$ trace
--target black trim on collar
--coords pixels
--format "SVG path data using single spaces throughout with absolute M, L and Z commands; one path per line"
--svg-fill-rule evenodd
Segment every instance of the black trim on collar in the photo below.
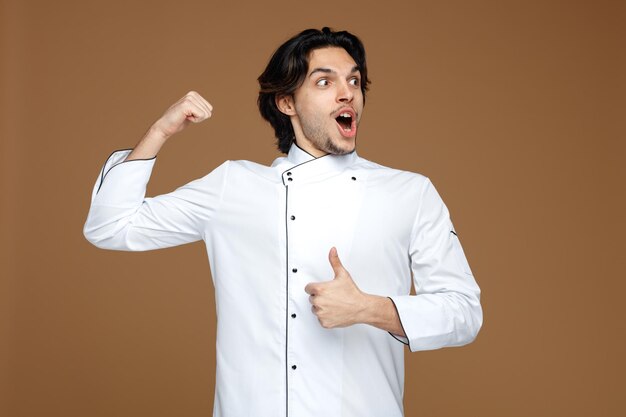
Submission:
M 320 159 L 330 155 L 331 154 L 327 154 L 318 158 L 315 158 L 301 163 L 293 166 L 288 169 L 284 170 L 281 174 L 281 179 L 284 185 L 286 186 L 288 184 L 285 184 L 283 175 L 287 172 L 306 164 Z M 303 152 L 304 152 L 309 153 L 303 150 Z M 295 143 L 294 141 L 294 145 L 296 146 Z M 301 149 L 300 147 L 297 148 Z
M 306 153 L 312 157 L 316 159 L 320 157 L 316 157 L 310 153 L 305 150 L 301 147 L 294 141 L 293 144 L 294 145 L 302 151 Z M 327 155 L 324 155 L 321 157 L 325 156 Z

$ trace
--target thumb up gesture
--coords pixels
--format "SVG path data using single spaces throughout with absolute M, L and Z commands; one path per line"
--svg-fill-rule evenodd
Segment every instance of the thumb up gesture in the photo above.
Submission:
M 325 328 L 332 328 L 345 327 L 360 322 L 360 315 L 365 308 L 366 296 L 357 286 L 348 272 L 343 266 L 337 252 L 336 248 L 332 247 L 329 253 L 329 260 L 335 275 L 332 280 L 324 282 L 310 283 L 306 285 L 305 291 L 309 296 L 309 300 L 312 306 L 312 311 L 317 317 L 321 325 Z

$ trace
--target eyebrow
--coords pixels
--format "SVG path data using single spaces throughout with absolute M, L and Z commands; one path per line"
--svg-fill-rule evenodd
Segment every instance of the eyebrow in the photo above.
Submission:
M 308 77 L 310 77 L 314 74 L 318 72 L 330 74 L 334 74 L 338 73 L 336 71 L 329 68 L 319 67 L 314 69 L 309 73 Z M 351 69 L 350 74 L 352 74 L 360 71 L 360 67 L 357 65 Z

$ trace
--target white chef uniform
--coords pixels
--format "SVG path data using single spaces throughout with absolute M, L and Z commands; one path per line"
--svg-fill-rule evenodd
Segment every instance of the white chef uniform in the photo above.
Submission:
M 413 351 L 468 344 L 475 338 L 482 324 L 480 293 L 452 225 L 448 211 L 429 179 L 418 174 L 387 168 L 353 154 L 315 158 L 293 144 L 287 156 L 276 159 L 270 168 L 248 161 L 228 161 L 205 176 L 164 195 L 146 199 L 145 190 L 156 159 L 124 161 L 130 150 L 116 151 L 107 160 L 94 187 L 90 211 L 83 231 L 87 239 L 100 248 L 137 251 L 169 247 L 203 239 L 206 244 L 215 290 L 218 321 L 216 343 L 217 359 L 214 416 L 321 417 L 390 417 L 403 415 L 404 343 Z M 334 246 L 358 287 L 364 292 L 392 298 L 407 337 L 398 337 L 370 325 L 359 324 L 344 328 L 324 329 L 312 312 L 304 286 L 311 281 L 329 281 L 334 275 L 328 260 L 329 249 Z M 417 295 L 409 295 L 412 274 Z

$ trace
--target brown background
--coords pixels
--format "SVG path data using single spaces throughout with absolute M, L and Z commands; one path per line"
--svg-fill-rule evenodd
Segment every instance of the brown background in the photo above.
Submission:
M 163 193 L 204 174 L 226 159 L 250 159 L 268 164 L 276 157 L 271 130 L 256 112 L 256 80 L 275 47 L 303 28 L 327 26 L 356 32 L 366 45 L 373 82 L 359 136 L 359 154 L 383 164 L 422 173 L 431 177 L 448 205 L 483 294 L 485 322 L 477 341 L 467 347 L 407 354 L 405 402 L 407 416 L 528 417 L 625 415 L 624 212 L 626 89 L 625 31 L 626 7 L 619 1 L 442 1 L 325 2 L 265 1 L 256 3 L 196 1 L 3 1 L 1 5 L 1 196 L 2 276 L 0 291 L 0 415 L 9 417 L 52 416 L 211 416 L 214 382 L 214 304 L 208 264 L 202 243 L 147 253 L 107 252 L 92 247 L 82 236 L 92 185 L 103 162 L 113 149 L 132 147 L 163 110 L 190 89 L 196 89 L 215 106 L 214 117 L 202 125 L 194 126 L 167 144 L 159 158 L 148 193 Z

